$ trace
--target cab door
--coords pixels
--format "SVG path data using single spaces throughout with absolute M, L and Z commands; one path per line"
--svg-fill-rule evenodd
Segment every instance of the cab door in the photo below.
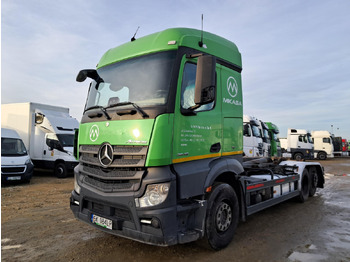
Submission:
M 197 64 L 196 59 L 189 59 L 184 56 L 181 63 L 178 83 L 178 87 L 175 108 L 173 150 L 173 163 L 180 163 L 195 160 L 206 159 L 221 156 L 222 144 L 222 131 L 221 104 L 219 100 L 221 96 L 218 80 L 216 80 L 216 96 L 215 101 L 195 109 L 194 97 Z

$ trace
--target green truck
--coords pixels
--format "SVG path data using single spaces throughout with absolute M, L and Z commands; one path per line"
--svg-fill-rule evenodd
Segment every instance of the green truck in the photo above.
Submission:
M 302 202 L 314 194 L 317 187 L 323 187 L 324 179 L 322 168 L 318 163 L 286 162 L 267 168 L 255 168 L 259 163 L 243 163 L 243 108 L 241 78 L 242 65 L 240 52 L 234 43 L 216 35 L 198 30 L 183 28 L 174 28 L 137 39 L 107 51 L 100 60 L 96 69 L 80 70 L 76 80 L 82 83 L 87 77 L 91 79 L 84 112 L 75 141 L 75 155 L 79 162 L 75 170 L 74 188 L 70 200 L 70 207 L 76 218 L 109 233 L 153 245 L 166 246 L 189 242 L 204 238 L 206 243 L 215 250 L 226 247 L 231 241 L 239 221 L 245 221 L 249 215 L 293 197 L 299 197 Z
M 277 126 L 274 124 L 270 122 L 264 122 L 266 123 L 268 127 L 268 131 L 270 139 L 271 145 L 271 157 L 281 157 L 281 148 L 279 139 L 277 135 L 279 134 L 279 130 Z

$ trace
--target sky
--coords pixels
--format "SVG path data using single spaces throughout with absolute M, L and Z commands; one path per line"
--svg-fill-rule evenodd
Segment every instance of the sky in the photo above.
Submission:
M 241 52 L 243 65 L 242 77 L 244 114 L 255 116 L 263 121 L 276 123 L 280 130 L 280 137 L 285 137 L 289 128 L 312 130 L 327 130 L 350 141 L 350 1 L 346 0 L 230 0 L 204 0 L 200 1 L 188 0 L 125 1 L 115 0 L 57 0 L 53 1 L 35 0 L 1 0 L 1 103 L 34 102 L 69 107 L 71 115 L 80 121 L 87 96 L 88 82 L 79 83 L 74 80 L 80 69 L 94 68 L 103 54 L 109 49 L 129 41 L 139 26 L 136 38 L 175 27 L 201 28 L 201 15 L 204 14 L 204 30 L 221 36 L 235 43 Z

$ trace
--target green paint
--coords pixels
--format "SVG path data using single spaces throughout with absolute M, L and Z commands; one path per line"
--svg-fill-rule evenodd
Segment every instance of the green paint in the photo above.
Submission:
M 277 135 L 279 132 L 279 131 L 278 127 L 274 124 L 270 122 L 265 122 L 267 125 L 269 129 L 269 133 L 271 144 L 271 154 L 272 158 L 274 156 L 279 157 L 277 148 L 280 148 L 280 142 L 277 136 Z
M 216 99 L 213 104 L 201 106 L 196 115 L 186 115 L 181 112 L 181 107 L 185 108 L 184 99 L 188 99 L 194 92 L 195 77 L 191 83 L 188 78 L 195 76 L 196 60 L 183 55 L 180 62 L 174 70 L 178 73 L 177 86 L 171 86 L 177 95 L 169 98 L 168 103 L 174 102 L 175 106 L 173 113 L 160 114 L 154 119 L 132 120 L 123 120 L 107 121 L 102 117 L 100 122 L 84 123 L 80 125 L 78 144 L 85 145 L 100 145 L 107 142 L 113 145 L 125 146 L 129 145 L 148 146 L 145 166 L 157 166 L 168 165 L 176 161 L 185 161 L 208 157 L 233 154 L 239 154 L 243 149 L 243 129 L 242 124 L 243 108 L 241 78 L 241 74 L 221 64 L 216 64 L 217 83 L 216 90 Z M 223 38 L 207 32 L 203 33 L 205 47 L 198 46 L 202 32 L 198 30 L 182 28 L 175 28 L 156 33 L 108 50 L 99 61 L 97 68 L 101 68 L 118 62 L 153 53 L 179 49 L 179 47 L 186 47 L 194 49 L 194 53 L 204 52 L 212 55 L 238 67 L 242 66 L 240 54 L 235 44 Z M 219 149 L 213 150 L 214 145 L 219 145 Z M 147 113 L 147 106 L 142 107 Z M 127 119 L 127 115 L 122 118 Z

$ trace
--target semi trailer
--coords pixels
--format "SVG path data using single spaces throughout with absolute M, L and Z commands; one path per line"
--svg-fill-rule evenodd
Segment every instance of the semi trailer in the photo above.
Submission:
M 291 198 L 298 198 L 302 202 L 315 194 L 316 188 L 324 185 L 323 169 L 319 163 L 287 161 L 276 164 L 265 159 L 259 159 L 243 162 L 243 109 L 241 75 L 242 68 L 241 55 L 235 44 L 219 36 L 198 30 L 185 28 L 173 28 L 146 36 L 108 50 L 101 58 L 96 69 L 84 69 L 77 74 L 77 81 L 91 80 L 84 111 L 76 138 L 75 154 L 79 162 L 75 170 L 74 188 L 70 200 L 70 207 L 76 218 L 105 232 L 149 244 L 167 246 L 203 239 L 214 250 L 224 249 L 231 241 L 239 221 L 245 221 L 249 215 Z

